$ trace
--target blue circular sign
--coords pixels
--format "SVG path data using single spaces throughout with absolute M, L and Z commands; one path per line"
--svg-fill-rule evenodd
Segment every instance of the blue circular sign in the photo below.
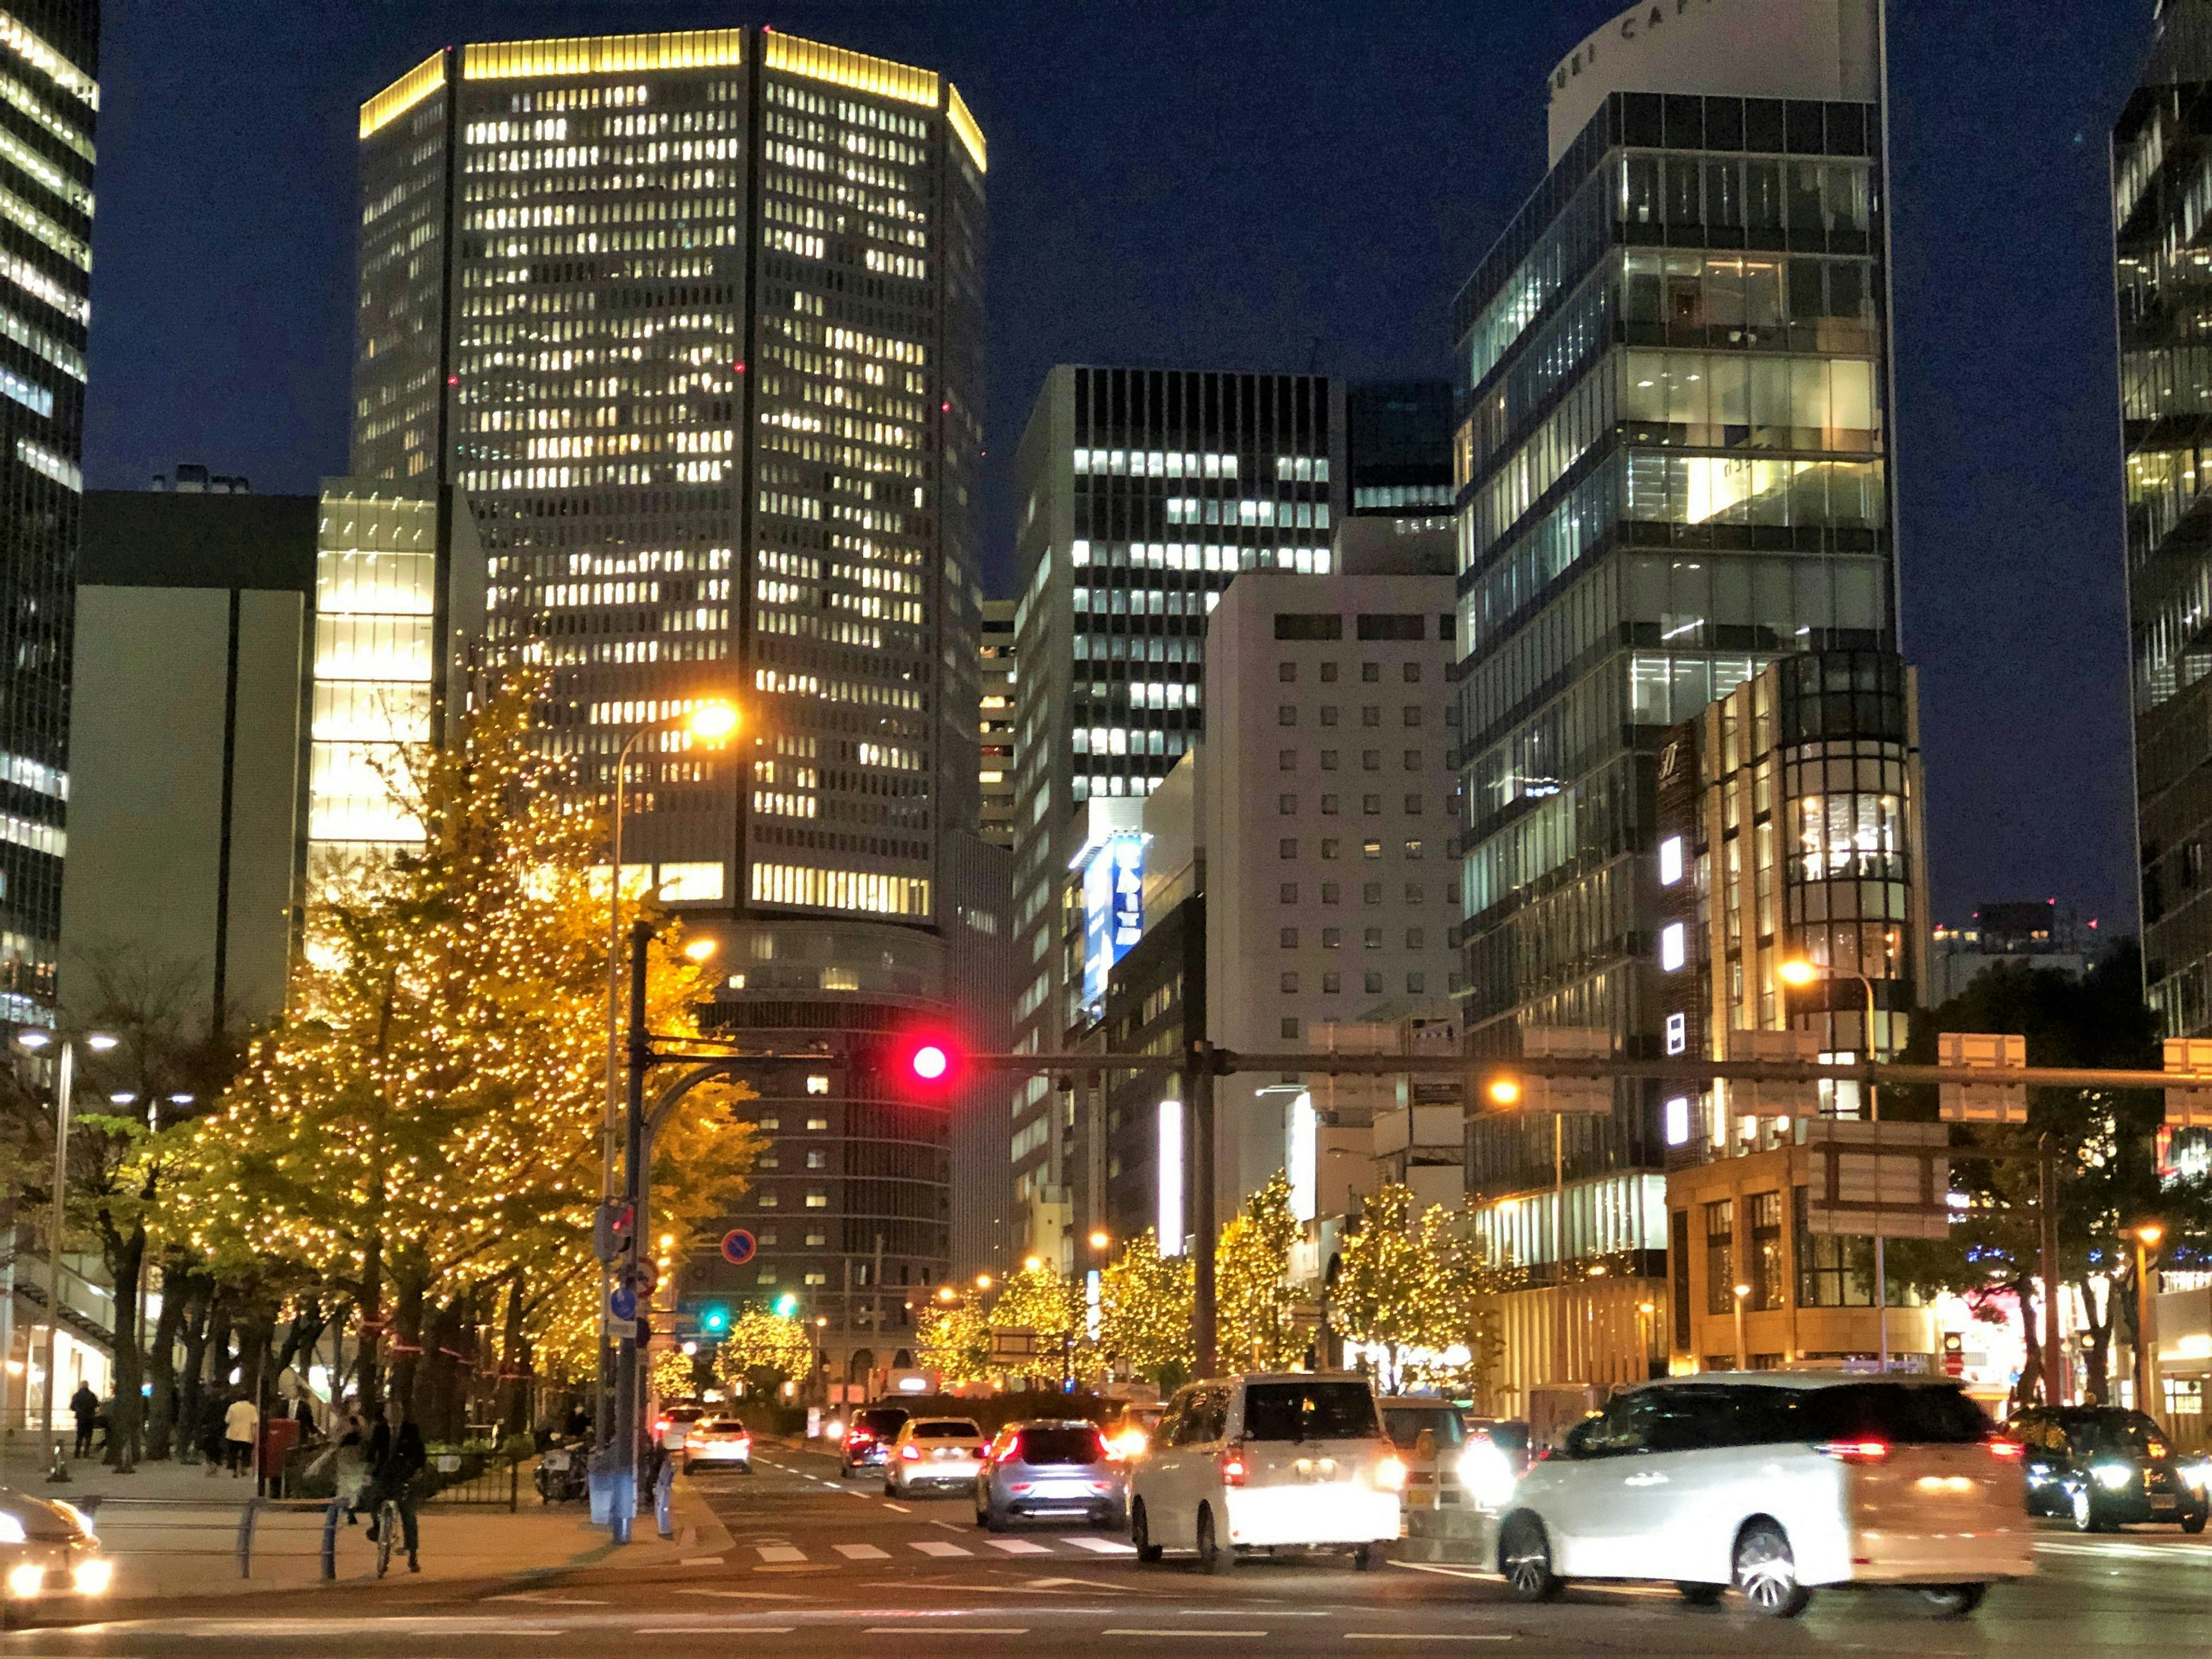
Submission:
M 609 1300 L 610 1311 L 614 1318 L 620 1321 L 629 1321 L 636 1316 L 638 1304 L 636 1293 L 627 1286 L 618 1286 L 611 1294 Z
M 725 1234 L 720 1241 L 720 1250 L 725 1260 L 732 1265 L 741 1266 L 750 1261 L 756 1253 L 757 1244 L 753 1235 L 744 1229 L 735 1229 Z

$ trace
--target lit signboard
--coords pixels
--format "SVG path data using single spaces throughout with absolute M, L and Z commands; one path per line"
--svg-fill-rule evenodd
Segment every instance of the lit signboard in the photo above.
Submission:
M 1086 1004 L 1103 1000 L 1111 967 L 1141 939 L 1143 928 L 1144 838 L 1140 833 L 1112 834 L 1092 851 L 1082 873 L 1085 923 L 1083 995 Z

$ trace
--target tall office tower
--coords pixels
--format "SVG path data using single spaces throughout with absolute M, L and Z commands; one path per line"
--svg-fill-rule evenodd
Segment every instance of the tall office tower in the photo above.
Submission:
M 1344 450 L 1341 393 L 1323 376 L 1060 366 L 1048 374 L 1020 442 L 1018 558 L 1025 582 L 1017 606 L 1015 933 L 1023 988 L 1016 1005 L 1017 1043 L 1028 1052 L 1053 1050 L 1098 1015 L 1111 958 L 1134 939 L 1134 926 L 1115 927 L 1086 952 L 1083 896 L 1066 879 L 1071 863 L 1115 827 L 1133 827 L 1135 807 L 1199 737 L 1205 620 L 1233 575 L 1249 568 L 1325 574 L 1332 566 L 1332 526 L 1343 514 Z M 1018 1088 L 1008 1127 L 1027 1250 L 1073 1264 L 1066 1114 L 1055 1123 L 1042 1078 Z
M 1014 844 L 1014 784 L 1016 768 L 1015 713 L 1018 677 L 1013 600 L 985 600 L 981 608 L 979 659 L 980 699 L 978 729 L 980 746 L 981 833 L 985 840 L 1011 849 Z
M 1877 0 L 1748 0 L 1692 9 L 1634 7 L 1587 39 L 1551 77 L 1549 173 L 1462 291 L 1454 308 L 1464 420 L 1459 430 L 1462 767 L 1469 813 L 1464 854 L 1466 1019 L 1476 1052 L 1512 1052 L 1522 1027 L 1602 1027 L 1632 1047 L 1656 1043 L 1655 891 L 1647 877 L 1660 736 L 1787 652 L 1895 648 L 1893 547 L 1884 413 L 1890 385 L 1881 20 Z M 1533 1272 L 1571 1279 L 1602 1253 L 1664 1249 L 1642 1175 L 1663 1162 L 1657 1099 L 1625 1089 L 1612 1116 L 1565 1119 L 1564 1263 L 1546 1246 Z M 1901 934 L 1910 921 L 1891 886 L 1872 882 L 1833 896 L 1850 910 L 1825 920 L 1887 925 L 1831 933 L 1777 905 L 1774 863 L 1794 849 L 1792 827 L 1775 822 L 1748 846 L 1763 901 L 1741 963 L 1761 1024 L 1778 1018 L 1775 965 L 1796 951 L 1876 981 L 1878 1049 L 1901 1041 L 1906 997 L 1880 951 L 1831 958 L 1831 941 Z M 1554 1187 L 1553 1123 L 1490 1121 L 1470 1128 L 1470 1200 L 1490 1205 Z M 1825 985 L 1790 1003 L 1808 1020 L 1825 1010 Z M 1627 1236 L 1608 1227 L 1618 1213 L 1640 1218 Z
M 83 486 L 80 467 L 90 272 L 100 14 L 99 0 L 10 0 L 0 15 L 0 605 L 4 605 L 4 711 L 0 714 L 0 1020 L 51 1024 L 60 932 L 67 769 L 67 727 L 74 576 Z
M 2196 368 L 2212 291 L 2206 276 L 2212 236 L 2191 191 L 2212 149 L 2203 134 L 2212 114 L 2212 4 L 2204 0 L 2164 0 L 2144 72 L 2114 128 L 2112 167 L 2122 413 L 2126 453 L 2125 495 L 2136 805 L 2147 992 L 2168 1036 L 2212 1035 L 2212 899 L 2208 899 L 2205 854 L 2212 827 L 2212 659 L 2203 623 L 2212 594 L 2212 551 L 2197 527 L 2209 449 L 2212 451 L 2212 395 Z
M 1349 513 L 1354 516 L 1381 515 L 1412 517 L 1448 514 L 1455 501 L 1451 447 L 1453 393 L 1448 380 L 1352 383 L 1346 391 Z
M 624 882 L 648 883 L 723 950 L 722 1024 L 823 1045 L 830 1103 L 784 1116 L 835 1126 L 805 1152 L 817 1178 L 801 1197 L 817 1213 L 781 1243 L 811 1265 L 760 1258 L 761 1269 L 827 1297 L 833 1331 L 879 1267 L 891 1283 L 941 1273 L 946 1252 L 943 1119 L 884 1103 L 880 1032 L 942 994 L 963 914 L 951 840 L 977 823 L 974 465 L 980 448 L 984 139 L 957 91 L 935 73 L 757 27 L 468 45 L 437 53 L 365 104 L 360 118 L 362 216 L 352 472 L 421 495 L 437 516 L 440 565 L 418 623 L 430 665 L 451 665 L 472 643 L 488 665 L 534 662 L 550 673 L 542 734 L 584 801 L 611 806 L 618 752 L 636 733 L 708 696 L 735 696 L 747 723 L 734 757 L 709 755 L 666 731 L 640 737 L 625 772 Z M 457 519 L 472 519 L 482 553 L 470 556 Z

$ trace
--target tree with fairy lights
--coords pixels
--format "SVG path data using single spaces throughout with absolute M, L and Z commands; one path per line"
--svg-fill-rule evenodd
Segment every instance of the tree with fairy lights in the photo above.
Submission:
M 989 1323 L 981 1309 L 972 1300 L 933 1303 L 919 1321 L 919 1358 L 922 1368 L 938 1372 L 946 1382 L 979 1382 L 989 1375 Z
M 1265 1186 L 1248 1197 L 1241 1212 L 1222 1230 L 1217 1248 L 1217 1289 L 1220 1351 L 1226 1364 L 1280 1370 L 1304 1351 L 1305 1344 L 1296 1337 L 1291 1313 L 1297 1301 L 1289 1283 L 1290 1254 L 1302 1230 L 1291 1212 L 1291 1189 L 1285 1171 L 1279 1170 Z
M 1194 1365 L 1194 1283 L 1193 1266 L 1188 1255 L 1162 1256 L 1156 1232 L 1149 1229 L 1127 1241 L 1118 1257 L 1102 1272 L 1099 1351 L 1105 1360 L 1170 1390 L 1189 1378 Z
M 794 1313 L 749 1307 L 738 1316 L 714 1357 L 715 1371 L 726 1386 L 774 1396 L 786 1382 L 803 1382 L 811 1377 L 816 1366 L 816 1351 L 810 1330 Z

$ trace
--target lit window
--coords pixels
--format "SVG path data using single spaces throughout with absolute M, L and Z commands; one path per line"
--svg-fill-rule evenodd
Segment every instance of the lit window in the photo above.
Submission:
M 805 1206 L 811 1208 L 828 1208 L 829 1200 L 827 1193 L 820 1189 L 811 1189 L 805 1194 Z
M 817 1132 L 827 1131 L 830 1127 L 829 1120 L 824 1117 L 811 1117 L 806 1120 L 805 1127 L 810 1131 Z
M 777 1208 L 780 1201 L 778 1194 L 773 1190 L 764 1190 L 759 1193 L 757 1200 L 759 1208 Z
M 1682 1054 L 1686 1051 L 1686 1015 L 1680 1013 L 1668 1015 L 1665 1023 L 1666 1053 L 1670 1056 Z
M 1678 922 L 1667 925 L 1661 932 L 1659 945 L 1660 964 L 1663 971 L 1672 972 L 1679 970 L 1684 966 L 1686 959 L 1686 926 Z
M 1662 885 L 1669 886 L 1678 884 L 1684 874 L 1683 842 L 1681 836 L 1672 836 L 1662 842 L 1658 849 L 1659 879 Z
M 825 1272 L 815 1271 L 806 1273 L 804 1277 L 805 1285 L 811 1286 L 826 1285 L 827 1275 Z
M 1686 1097 L 1676 1097 L 1666 1101 L 1664 1107 L 1666 1139 L 1669 1146 L 1681 1146 L 1686 1144 L 1690 1137 L 1690 1100 Z
M 811 1095 L 825 1095 L 830 1091 L 830 1079 L 825 1075 L 810 1075 L 806 1081 L 806 1092 Z

